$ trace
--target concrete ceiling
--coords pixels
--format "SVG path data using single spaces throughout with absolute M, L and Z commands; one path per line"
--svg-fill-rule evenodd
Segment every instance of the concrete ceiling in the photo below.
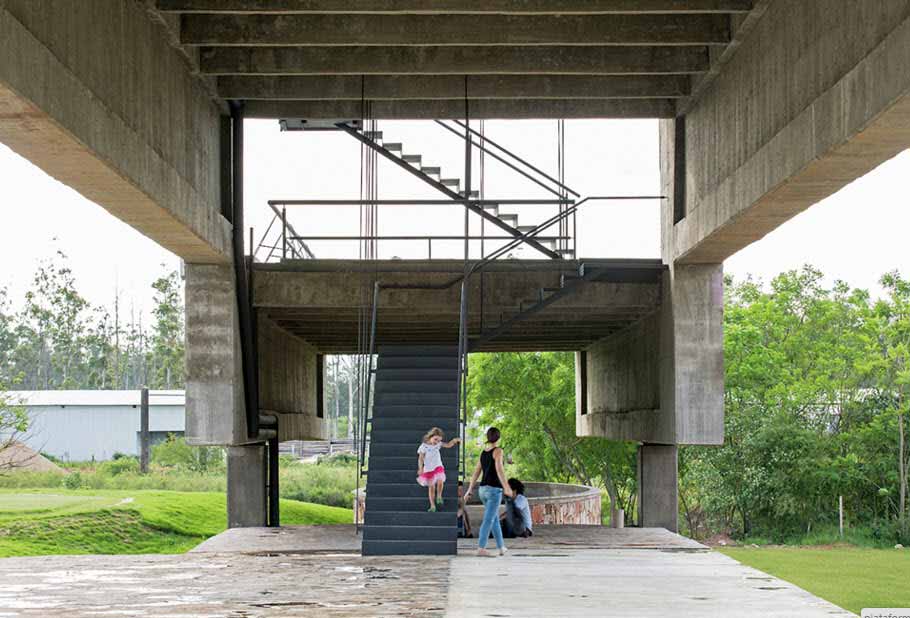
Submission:
M 467 93 L 472 118 L 673 117 L 734 49 L 769 0 L 366 0 L 151 0 L 154 13 L 169 27 L 174 40 L 217 99 L 245 100 L 247 117 L 360 118 L 362 97 L 373 101 L 373 114 L 379 118 L 463 118 Z

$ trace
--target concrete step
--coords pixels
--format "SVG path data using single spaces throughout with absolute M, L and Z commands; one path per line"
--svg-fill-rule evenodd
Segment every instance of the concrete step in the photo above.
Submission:
M 422 160 L 422 155 L 418 154 L 403 154 L 401 157 L 403 161 L 416 166 L 419 168 Z
M 372 497 L 368 494 L 366 500 L 366 509 L 368 514 L 371 510 L 379 512 L 383 511 L 406 512 L 428 512 L 428 501 L 426 493 L 420 497 Z M 457 498 L 446 500 L 441 512 L 453 513 L 457 513 Z
M 387 555 L 457 555 L 457 542 L 449 541 L 407 541 L 393 540 L 389 541 L 371 540 L 364 540 L 362 544 L 362 554 L 366 556 Z
M 435 176 L 439 176 L 441 172 L 441 168 L 438 166 L 425 166 L 421 168 L 421 172 L 427 175 Z
M 370 457 L 411 457 L 413 466 L 416 470 L 417 450 L 420 444 L 419 439 L 405 442 L 382 442 L 371 439 L 370 447 Z M 441 449 L 440 453 L 444 464 L 448 468 L 452 466 L 457 458 L 458 447 L 450 449 Z M 371 462 L 371 465 L 376 466 L 375 462 Z
M 452 371 L 456 371 L 458 366 L 457 351 L 451 355 L 439 356 L 405 356 L 381 355 L 379 359 L 378 366 L 380 371 L 388 369 L 416 369 L 420 370 L 439 369 L 448 369 Z
M 380 390 L 375 395 L 375 401 L 377 405 L 421 404 L 437 406 L 438 405 L 446 405 L 457 406 L 457 393 L 454 389 L 449 393 L 424 393 L 402 392 L 387 392 Z
M 518 215 L 510 213 L 500 213 L 498 216 L 499 219 L 508 224 L 512 226 L 516 226 L 518 221 Z
M 368 461 L 368 466 L 371 471 L 401 471 L 416 475 L 417 465 L 416 445 L 413 450 L 413 455 L 405 455 L 397 454 L 393 455 L 383 454 L 379 452 L 371 452 Z M 457 457 L 453 455 L 450 459 L 443 455 L 443 463 L 447 470 L 447 477 L 450 471 L 454 471 L 458 469 Z
M 418 512 L 372 511 L 366 511 L 364 523 L 367 525 L 386 526 L 457 526 L 456 514 L 450 511 L 430 512 L 426 511 Z
M 401 152 L 403 147 L 402 143 L 398 142 L 391 142 L 389 143 L 384 143 L 383 146 L 386 150 L 398 152 Z
M 447 380 L 453 382 L 457 380 L 457 364 L 451 368 L 418 367 L 404 368 L 388 368 L 382 367 L 378 370 L 376 375 L 377 381 L 384 380 L 402 380 L 419 381 L 432 380 L 443 381 Z
M 373 406 L 373 419 L 386 418 L 397 418 L 401 417 L 416 418 L 420 417 L 433 418 L 450 418 L 455 419 L 459 418 L 459 411 L 455 405 L 440 405 L 424 404 L 418 403 L 390 404 L 382 404 L 378 403 Z
M 435 526 L 392 525 L 388 526 L 365 525 L 363 531 L 363 538 L 364 542 L 376 540 L 383 541 L 393 541 L 397 540 L 410 541 L 442 541 L 457 542 L 457 525 Z
M 372 420 L 372 431 L 395 430 L 411 430 L 426 431 L 431 427 L 438 427 L 444 431 L 447 436 L 457 436 L 459 423 L 458 419 L 451 415 L 445 417 L 439 416 L 389 417 L 382 417 L 374 416 Z

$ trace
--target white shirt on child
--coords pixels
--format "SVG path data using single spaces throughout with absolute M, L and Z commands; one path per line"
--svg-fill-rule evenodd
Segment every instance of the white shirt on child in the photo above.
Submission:
M 431 472 L 438 467 L 442 467 L 442 463 L 440 450 L 442 445 L 441 441 L 440 443 L 434 445 L 427 443 L 422 443 L 417 452 L 424 455 L 424 462 L 423 473 Z

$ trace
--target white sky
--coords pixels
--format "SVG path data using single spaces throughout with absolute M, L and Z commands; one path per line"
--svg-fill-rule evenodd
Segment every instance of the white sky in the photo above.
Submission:
M 80 292 L 93 304 L 110 306 L 118 288 L 124 312 L 134 305 L 147 316 L 152 296 L 150 284 L 162 271 L 179 268 L 179 259 L 0 144 L 0 201 L 3 205 L 0 286 L 7 288 L 14 303 L 20 303 L 40 259 L 50 257 L 58 248 L 69 255 Z M 905 238 L 910 222 L 906 184 L 910 174 L 910 156 L 905 152 L 727 260 L 725 270 L 741 278 L 749 272 L 767 281 L 781 271 L 812 263 L 829 276 L 876 292 L 879 275 L 894 268 L 910 274 L 910 257 Z M 336 132 L 279 133 L 276 121 L 248 121 L 246 139 L 246 216 L 258 239 L 271 218 L 266 199 L 338 199 L 359 198 L 360 145 L 350 137 Z M 657 130 L 656 121 L 566 121 L 567 184 L 583 195 L 655 195 L 659 194 Z M 582 257 L 659 257 L 659 220 L 657 200 L 617 203 L 588 203 L 578 215 L 579 252 Z M 431 122 L 383 122 L 380 127 L 391 141 L 404 142 L 405 152 L 424 154 L 424 165 L 441 165 L 445 176 L 461 177 L 465 153 L 458 139 Z M 488 121 L 487 135 L 554 176 L 557 168 L 556 121 Z M 457 235 L 463 230 L 463 212 L 459 206 L 380 208 L 380 234 Z M 289 219 L 301 235 L 356 235 L 359 229 L 356 207 L 329 210 L 324 207 L 304 207 L 289 209 Z M 486 190 L 487 198 L 547 198 L 546 193 L 488 158 Z M 386 161 L 379 166 L 380 198 L 441 198 L 432 190 Z M 381 245 L 380 257 L 426 257 L 426 242 Z M 356 256 L 356 243 L 310 243 L 319 257 Z M 523 207 L 520 223 L 536 223 L 553 213 L 552 208 Z M 434 244 L 434 257 L 461 257 L 461 243 Z

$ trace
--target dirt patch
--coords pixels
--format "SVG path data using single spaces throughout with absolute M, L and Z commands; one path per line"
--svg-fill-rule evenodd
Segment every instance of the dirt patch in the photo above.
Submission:
M 62 468 L 29 447 L 19 442 L 14 442 L 9 446 L 0 451 L 0 470 L 9 468 L 19 471 L 42 472 L 53 472 L 65 475 L 66 471 Z
M 739 543 L 727 534 L 717 534 L 701 541 L 704 545 L 711 547 L 734 547 L 739 545 Z

